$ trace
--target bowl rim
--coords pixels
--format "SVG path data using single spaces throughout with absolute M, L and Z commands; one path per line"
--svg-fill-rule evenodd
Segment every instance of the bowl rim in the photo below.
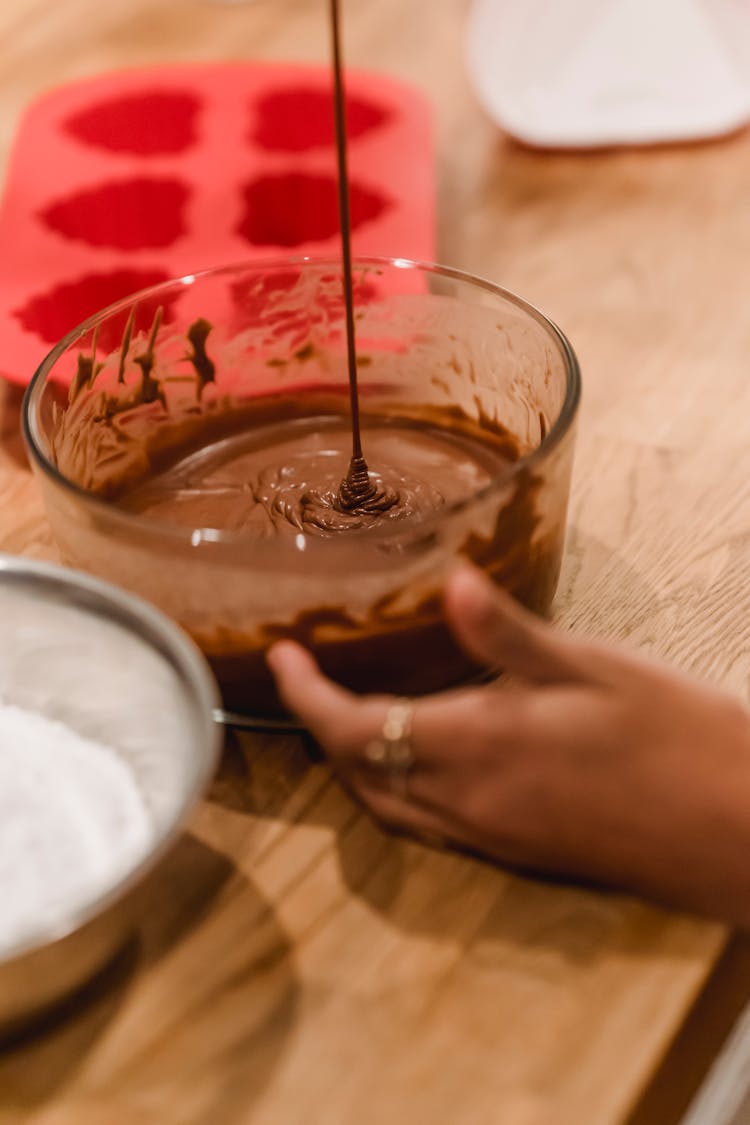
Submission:
M 0 553 L 0 586 L 40 588 L 45 592 L 64 593 L 74 606 L 98 614 L 133 632 L 171 663 L 193 708 L 194 720 L 204 727 L 200 731 L 193 722 L 195 746 L 199 748 L 201 756 L 194 777 L 165 826 L 155 832 L 153 844 L 139 862 L 109 886 L 65 917 L 63 922 L 41 927 L 0 953 L 0 969 L 71 936 L 123 898 L 143 880 L 176 841 L 192 811 L 206 790 L 218 764 L 222 733 L 217 717 L 221 705 L 218 687 L 205 658 L 186 633 L 154 606 L 141 598 L 105 581 L 57 564 Z
M 123 311 L 135 302 L 149 300 L 180 285 L 187 287 L 206 279 L 245 272 L 282 271 L 299 265 L 322 270 L 341 270 L 341 261 L 335 258 L 301 255 L 232 262 L 175 277 L 131 294 L 105 307 L 70 330 L 43 358 L 25 391 L 22 407 L 22 433 L 33 464 L 72 497 L 111 522 L 149 538 L 194 548 L 207 543 L 232 547 L 252 546 L 260 555 L 267 544 L 248 533 L 206 527 L 198 528 L 171 524 L 127 510 L 86 490 L 61 473 L 43 450 L 36 423 L 35 407 L 50 373 L 60 356 L 104 319 Z M 438 523 L 506 488 L 511 480 L 546 460 L 573 427 L 581 398 L 581 369 L 572 345 L 557 324 L 532 303 L 491 281 L 456 268 L 414 259 L 383 256 L 357 256 L 352 261 L 353 270 L 385 268 L 415 271 L 469 285 L 515 306 L 543 329 L 558 348 L 565 366 L 566 380 L 565 394 L 558 415 L 537 447 L 506 466 L 479 489 L 446 505 L 424 519 L 392 523 L 374 528 L 353 529 L 347 532 L 347 542 L 392 540 L 415 528 L 427 535 Z M 330 551 L 337 539 L 303 535 L 288 539 L 273 539 L 274 555 L 288 547 L 323 553 Z M 301 538 L 305 545 L 295 543 Z

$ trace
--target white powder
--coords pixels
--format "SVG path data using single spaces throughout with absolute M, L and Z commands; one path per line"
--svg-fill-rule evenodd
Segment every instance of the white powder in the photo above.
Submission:
M 83 738 L 65 725 L 0 701 L 0 955 L 18 942 L 41 936 L 42 929 L 72 922 L 77 911 L 127 873 L 146 852 L 154 833 L 149 813 L 130 770 L 111 748 Z

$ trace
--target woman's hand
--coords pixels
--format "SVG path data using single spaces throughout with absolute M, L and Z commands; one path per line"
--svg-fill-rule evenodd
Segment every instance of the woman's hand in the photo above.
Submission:
M 286 705 L 301 718 L 353 790 L 385 825 L 464 846 L 511 865 L 592 880 L 641 893 L 664 902 L 750 926 L 750 713 L 735 700 L 706 685 L 626 651 L 568 638 L 529 614 L 475 570 L 465 566 L 452 577 L 445 592 L 446 615 L 458 640 L 477 661 L 513 673 L 514 682 L 459 690 L 415 701 L 410 740 L 413 756 L 406 791 L 394 790 L 387 771 L 367 759 L 364 748 L 379 738 L 394 700 L 382 696 L 356 697 L 325 678 L 307 651 L 288 641 L 275 645 L 267 656 Z

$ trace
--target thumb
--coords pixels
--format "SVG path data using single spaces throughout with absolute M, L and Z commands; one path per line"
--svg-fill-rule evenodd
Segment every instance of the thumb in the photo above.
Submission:
M 583 644 L 564 636 L 521 606 L 504 590 L 495 585 L 483 572 L 465 563 L 453 573 L 447 584 L 444 597 L 446 612 L 451 629 L 461 645 L 475 660 L 494 669 L 511 673 L 539 683 L 560 683 L 601 681 L 602 663 L 609 665 L 613 659 L 606 650 Z
M 311 654 L 301 646 L 291 641 L 279 641 L 266 652 L 266 660 L 275 678 L 278 691 L 284 705 L 301 720 L 307 729 L 323 743 L 327 734 L 345 719 L 351 707 L 351 695 L 323 675 Z

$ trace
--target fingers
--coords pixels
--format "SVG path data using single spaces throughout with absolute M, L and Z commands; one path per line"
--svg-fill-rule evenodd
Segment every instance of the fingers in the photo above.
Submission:
M 281 641 L 272 646 L 265 657 L 275 677 L 278 690 L 284 705 L 298 717 L 306 728 L 334 758 L 347 762 L 374 736 L 372 732 L 380 729 L 387 703 L 386 697 L 359 697 L 333 682 L 322 673 L 315 660 L 302 646 L 290 641 Z
M 449 623 L 458 641 L 474 659 L 485 665 L 523 677 L 538 683 L 602 682 L 610 679 L 613 671 L 619 664 L 617 657 L 605 650 L 578 642 L 561 634 L 526 610 L 478 569 L 463 564 L 448 581 L 444 598 Z
M 341 770 L 344 782 L 386 827 L 416 834 L 428 843 L 452 843 L 493 853 L 480 824 L 489 786 L 496 792 L 490 821 L 505 820 L 506 793 L 514 792 L 514 772 L 539 735 L 531 689 L 516 688 L 508 693 L 487 687 L 445 693 L 417 701 L 406 735 L 411 760 L 404 764 L 386 756 L 372 758 L 367 752 L 368 744 L 382 743 L 395 700 L 391 697 L 358 697 L 334 684 L 321 673 L 312 656 L 293 642 L 280 642 L 269 651 L 268 660 L 284 702 L 294 711 L 327 751 L 333 766 Z
M 365 752 L 367 745 L 381 737 L 390 709 L 396 701 L 392 696 L 357 696 L 336 684 L 323 674 L 311 654 L 293 641 L 281 641 L 271 647 L 266 656 L 282 700 L 326 750 L 335 764 L 343 766 L 356 777 L 357 784 L 378 788 L 388 788 L 388 773 L 383 767 L 369 760 Z M 514 706 L 509 699 L 504 716 L 488 713 L 486 688 L 438 695 L 418 702 L 411 724 L 410 742 L 419 747 L 417 767 L 419 774 L 441 773 L 460 764 L 461 746 L 468 730 L 473 730 L 475 742 L 482 733 L 495 745 L 499 745 L 507 728 L 513 724 Z
M 271 647 L 266 656 L 283 702 L 330 754 L 333 761 L 371 776 L 373 771 L 364 754 L 365 745 L 381 735 L 388 712 L 396 698 L 385 696 L 359 696 L 343 688 L 324 675 L 310 653 L 295 642 L 281 641 Z M 412 725 L 412 740 L 427 751 L 420 758 L 420 772 L 440 771 L 460 761 L 461 747 L 469 730 L 475 742 L 481 738 L 496 747 L 501 746 L 519 723 L 518 715 L 522 701 L 520 692 L 508 693 L 501 708 L 491 705 L 494 694 L 483 688 L 440 693 L 419 701 Z
M 345 701 L 348 693 L 321 674 L 316 662 L 310 653 L 300 645 L 291 641 L 281 641 L 272 646 L 265 656 L 276 679 L 277 687 L 285 705 L 302 718 L 309 718 L 313 723 L 330 717 L 331 712 L 336 712 Z
M 273 672 L 281 700 L 291 712 L 299 717 L 310 732 L 322 741 L 321 735 L 329 733 L 353 699 L 347 691 L 334 683 L 322 674 L 314 658 L 302 646 L 290 641 L 281 641 L 271 647 L 266 655 L 267 662 Z
M 335 684 L 321 673 L 314 659 L 305 649 L 293 642 L 284 641 L 272 646 L 267 655 L 267 661 L 274 675 L 281 698 L 329 752 L 334 764 L 347 766 L 350 785 L 366 806 L 389 828 L 410 832 L 433 843 L 448 839 L 451 834 L 447 819 L 437 810 L 425 806 L 411 794 L 402 796 L 392 791 L 387 770 L 375 767 L 365 759 L 364 746 L 380 734 L 393 698 L 357 697 Z

